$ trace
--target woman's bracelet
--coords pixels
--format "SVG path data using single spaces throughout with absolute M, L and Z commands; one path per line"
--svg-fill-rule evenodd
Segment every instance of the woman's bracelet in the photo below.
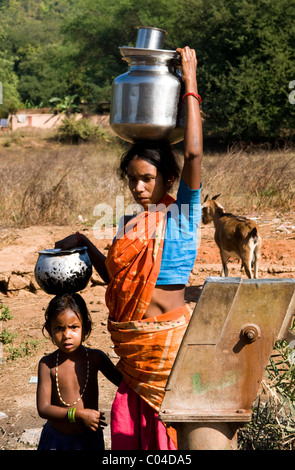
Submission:
M 202 101 L 201 96 L 199 94 L 190 92 L 183 95 L 185 96 L 182 97 L 182 101 L 184 101 L 187 96 L 194 96 L 199 102 L 200 104 Z
M 68 419 L 70 423 L 74 423 L 75 421 L 75 416 L 76 408 L 69 408 L 67 413 Z

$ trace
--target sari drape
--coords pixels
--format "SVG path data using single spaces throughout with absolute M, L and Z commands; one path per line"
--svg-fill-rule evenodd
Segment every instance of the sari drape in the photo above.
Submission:
M 106 265 L 110 278 L 106 293 L 106 304 L 109 310 L 108 328 L 115 346 L 115 351 L 120 358 L 117 367 L 121 372 L 126 383 L 158 413 L 165 391 L 165 386 L 184 333 L 190 318 L 190 313 L 186 306 L 171 311 L 154 318 L 143 318 L 151 299 L 160 269 L 166 223 L 166 218 L 169 207 L 175 200 L 167 194 L 158 205 L 148 211 L 140 213 L 119 231 L 106 259 Z M 176 433 L 171 427 L 166 431 L 175 437 Z

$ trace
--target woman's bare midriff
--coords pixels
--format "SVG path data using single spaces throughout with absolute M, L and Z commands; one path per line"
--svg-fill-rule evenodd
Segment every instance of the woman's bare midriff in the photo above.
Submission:
M 162 286 L 156 286 L 154 290 L 152 298 L 149 306 L 143 318 L 148 318 L 161 315 L 177 308 L 182 307 L 185 303 L 184 299 L 185 285 L 164 285 Z

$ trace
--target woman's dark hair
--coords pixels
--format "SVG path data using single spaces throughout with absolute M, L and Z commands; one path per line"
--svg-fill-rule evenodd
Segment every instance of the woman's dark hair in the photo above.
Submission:
M 52 339 L 51 330 L 51 324 L 54 319 L 61 313 L 68 309 L 72 310 L 76 315 L 81 317 L 82 323 L 82 340 L 84 340 L 90 335 L 92 328 L 92 322 L 89 311 L 83 298 L 77 293 L 71 294 L 65 294 L 61 296 L 56 296 L 50 301 L 48 306 L 45 312 L 45 322 L 42 329 L 44 335 L 44 328 L 48 333 Z
M 178 154 L 169 143 L 157 142 L 140 142 L 132 145 L 127 152 L 122 155 L 119 168 L 119 175 L 122 180 L 126 180 L 128 166 L 131 161 L 136 157 L 144 160 L 156 167 L 161 174 L 165 183 L 172 178 L 175 180 L 179 179 L 181 169 L 179 162 Z

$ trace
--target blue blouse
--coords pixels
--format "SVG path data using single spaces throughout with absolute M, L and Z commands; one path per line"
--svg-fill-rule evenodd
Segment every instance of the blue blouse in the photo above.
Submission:
M 197 253 L 197 231 L 201 218 L 201 188 L 197 190 L 190 189 L 181 179 L 175 203 L 171 206 L 171 210 L 168 212 L 167 221 L 160 272 L 157 281 L 156 285 L 187 284 L 192 269 L 193 269 Z

